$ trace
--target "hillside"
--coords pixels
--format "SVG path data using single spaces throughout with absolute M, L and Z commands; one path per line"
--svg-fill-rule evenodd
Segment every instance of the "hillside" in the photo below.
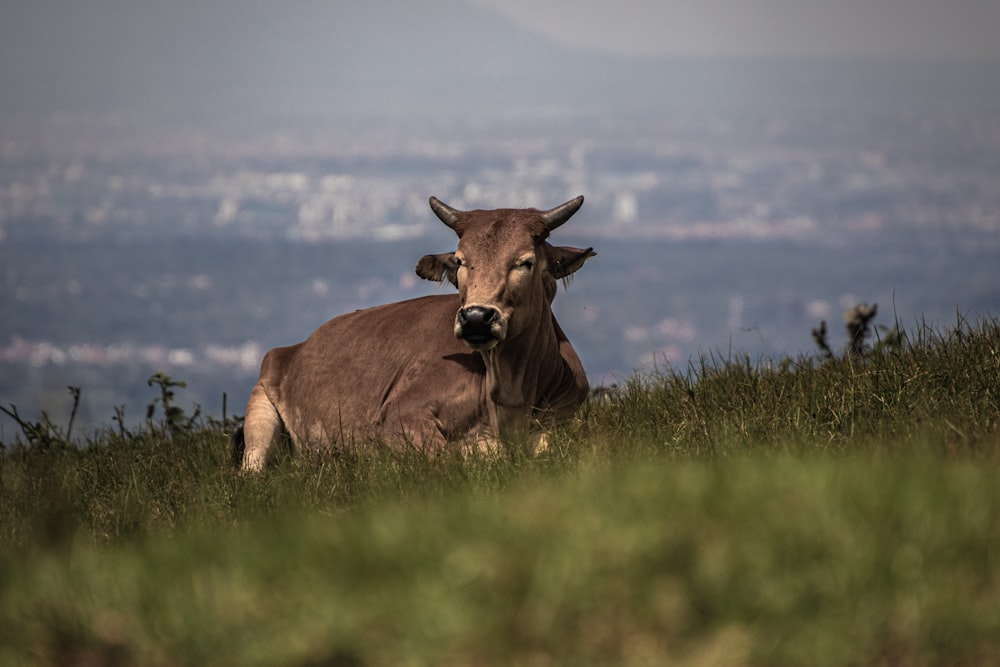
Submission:
M 853 355 L 785 360 L 770 367 L 706 358 L 688 373 L 640 377 L 591 401 L 542 458 L 528 459 L 516 448 L 500 458 L 427 457 L 375 447 L 329 457 L 280 460 L 262 476 L 235 476 L 229 465 L 224 424 L 176 411 L 162 376 L 148 425 L 130 432 L 115 425 L 84 449 L 65 445 L 60 428 L 42 419 L 0 452 L 0 660 L 5 664 L 276 664 L 309 665 L 452 664 L 811 664 L 991 664 L 1000 658 L 1000 525 L 1000 437 L 1000 321 L 946 331 L 918 330 Z

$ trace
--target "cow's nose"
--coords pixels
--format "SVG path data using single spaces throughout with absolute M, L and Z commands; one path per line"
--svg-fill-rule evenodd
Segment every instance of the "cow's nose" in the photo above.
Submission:
M 461 328 L 463 337 L 469 339 L 493 337 L 491 329 L 493 324 L 499 317 L 499 312 L 494 308 L 478 306 L 473 306 L 466 308 L 460 309 L 458 315 L 458 322 Z
M 472 306 L 470 307 L 461 309 L 459 313 L 459 320 L 463 327 L 467 326 L 471 327 L 484 326 L 488 327 L 495 321 L 499 314 L 496 309 L 479 306 Z

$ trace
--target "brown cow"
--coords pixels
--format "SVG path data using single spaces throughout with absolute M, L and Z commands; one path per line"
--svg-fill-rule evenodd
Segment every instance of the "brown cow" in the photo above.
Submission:
M 535 435 L 535 450 L 545 445 L 544 428 L 571 415 L 587 396 L 588 384 L 581 362 L 550 309 L 558 278 L 567 278 L 595 254 L 592 248 L 553 247 L 546 240 L 550 232 L 570 218 L 583 203 L 582 195 L 551 210 L 517 209 L 458 211 L 432 197 L 429 204 L 436 215 L 459 236 L 456 252 L 423 256 L 415 269 L 420 277 L 438 282 L 446 278 L 458 287 L 459 294 L 428 296 L 353 312 L 328 321 L 301 344 L 270 350 L 263 359 L 259 379 L 248 401 L 244 429 L 234 437 L 234 452 L 245 470 L 262 470 L 277 436 L 287 432 L 295 449 L 342 446 L 377 437 L 392 445 L 411 445 L 433 453 L 451 444 L 464 448 L 494 449 L 501 440 Z

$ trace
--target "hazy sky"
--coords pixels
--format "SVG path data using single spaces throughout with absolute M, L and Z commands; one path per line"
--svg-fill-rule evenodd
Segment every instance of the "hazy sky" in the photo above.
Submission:
M 50 110 L 89 110 L 97 113 L 125 109 L 171 113 L 230 113 L 233 108 L 275 113 L 344 111 L 453 109 L 455 105 L 437 93 L 439 82 L 448 81 L 466 108 L 513 109 L 515 100 L 533 109 L 540 105 L 532 98 L 542 91 L 553 107 L 572 107 L 597 99 L 639 104 L 634 91 L 648 92 L 646 105 L 681 99 L 729 100 L 731 89 L 764 90 L 763 86 L 722 68 L 716 79 L 693 78 L 657 64 L 590 58 L 576 51 L 551 47 L 553 43 L 605 53 L 652 56 L 708 56 L 750 62 L 756 57 L 797 59 L 856 58 L 867 68 L 870 59 L 988 59 L 995 62 L 1000 85 L 1000 0 L 253 0 L 0 0 L 0 123 L 17 112 L 31 118 Z M 991 76 L 992 62 L 974 67 L 978 80 Z M 920 78 L 932 70 L 920 62 Z M 936 77 L 954 79 L 949 71 Z
M 475 4 L 488 7 L 565 44 L 639 55 L 771 56 L 929 58 L 1000 58 L 1000 0 L 614 0 L 471 0 Z

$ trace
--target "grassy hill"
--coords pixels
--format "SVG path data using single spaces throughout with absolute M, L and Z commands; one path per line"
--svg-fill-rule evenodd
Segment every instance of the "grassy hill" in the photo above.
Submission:
M 638 377 L 594 396 L 574 422 L 555 435 L 553 449 L 534 460 L 515 448 L 499 459 L 427 458 L 378 448 L 333 456 L 280 459 L 261 477 L 236 476 L 230 468 L 226 423 L 187 415 L 173 404 L 171 379 L 160 376 L 148 426 L 130 432 L 118 424 L 77 447 L 46 419 L 19 421 L 23 435 L 0 451 L 0 665 L 498 665 L 515 664 L 846 665 L 975 665 L 1000 663 L 1000 324 L 988 321 L 943 332 L 927 330 L 886 338 L 865 352 L 763 363 L 737 358 L 703 357 L 685 371 Z

